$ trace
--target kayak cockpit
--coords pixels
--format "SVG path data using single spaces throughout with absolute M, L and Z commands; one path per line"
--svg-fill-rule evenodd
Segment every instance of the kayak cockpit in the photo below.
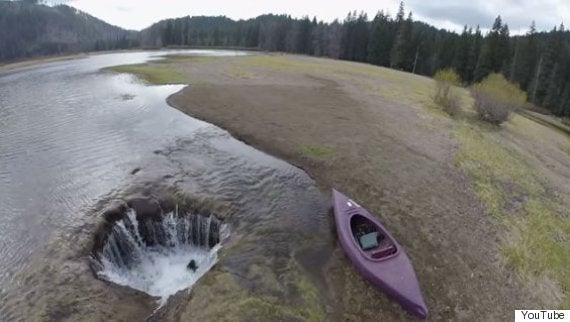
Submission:
M 398 251 L 395 243 L 391 239 L 379 226 L 372 221 L 361 215 L 355 213 L 350 220 L 350 228 L 355 241 L 360 251 L 367 257 L 374 260 L 379 260 L 387 258 L 393 255 Z

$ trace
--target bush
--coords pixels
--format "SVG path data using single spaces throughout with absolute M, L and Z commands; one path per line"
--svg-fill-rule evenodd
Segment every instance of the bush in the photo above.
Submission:
M 437 71 L 433 78 L 436 80 L 436 91 L 434 97 L 434 102 L 442 107 L 449 115 L 454 116 L 458 114 L 460 110 L 460 99 L 458 95 L 453 90 L 453 86 L 459 86 L 461 83 L 461 79 L 459 75 L 452 68 L 448 68 Z
M 481 82 L 473 86 L 472 90 L 472 94 L 475 100 L 475 108 L 480 118 L 483 120 L 496 125 L 499 125 L 509 119 L 513 111 L 523 106 L 526 101 L 526 93 L 516 85 L 508 81 L 500 74 L 495 73 L 490 75 Z

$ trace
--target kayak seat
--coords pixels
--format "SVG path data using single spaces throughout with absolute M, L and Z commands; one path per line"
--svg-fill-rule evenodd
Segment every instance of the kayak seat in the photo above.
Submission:
M 380 259 L 386 257 L 387 257 L 395 253 L 396 253 L 396 247 L 393 245 L 388 245 L 388 246 L 376 251 L 373 254 L 372 252 L 372 257 L 376 259 Z
M 378 247 L 379 246 L 378 239 L 378 232 L 372 232 L 363 235 L 359 237 L 359 242 L 362 249 L 366 251 L 367 250 L 373 249 Z

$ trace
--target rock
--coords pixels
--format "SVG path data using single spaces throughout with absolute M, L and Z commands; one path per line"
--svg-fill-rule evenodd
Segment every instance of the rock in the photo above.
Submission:
M 129 207 L 135 210 L 137 215 L 137 219 L 142 220 L 149 218 L 151 218 L 154 220 L 161 220 L 162 214 L 161 208 L 159 204 L 155 199 L 143 197 L 133 198 L 128 200 L 127 203 Z
M 187 266 L 188 269 L 193 271 L 193 273 L 194 271 L 195 273 L 198 268 L 198 267 L 195 260 L 193 259 L 192 259 Z

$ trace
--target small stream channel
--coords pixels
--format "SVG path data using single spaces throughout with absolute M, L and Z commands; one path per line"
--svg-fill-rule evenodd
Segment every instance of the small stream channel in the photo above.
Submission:
M 0 316 L 9 320 L 47 320 L 120 318 L 119 311 L 127 320 L 148 304 L 148 293 L 155 304 L 191 286 L 212 267 L 239 276 L 246 276 L 251 263 L 271 263 L 266 268 L 275 273 L 299 253 L 299 249 L 309 244 L 314 252 L 321 248 L 330 251 L 332 243 L 327 239 L 315 239 L 316 235 L 331 236 L 326 204 L 314 183 L 303 171 L 233 139 L 228 133 L 210 124 L 192 118 L 166 105 L 166 98 L 184 87 L 179 85 L 146 86 L 132 76 L 101 72 L 101 68 L 120 64 L 139 63 L 160 57 L 168 52 L 140 52 L 96 55 L 81 59 L 44 64 L 0 74 L 0 259 Z M 194 198 L 212 200 L 230 209 L 230 214 L 204 213 L 189 204 L 183 207 L 175 202 L 148 217 L 129 203 L 133 200 L 161 200 L 164 191 L 175 191 Z M 111 204 L 123 204 L 120 216 L 109 222 L 105 216 Z M 242 53 L 218 51 L 179 51 L 175 53 L 224 56 Z M 188 265 L 191 259 L 198 263 L 196 271 L 189 272 Z M 114 286 L 106 281 L 131 287 Z M 224 238 L 228 238 L 227 252 Z M 242 283 L 240 287 L 252 287 Z

